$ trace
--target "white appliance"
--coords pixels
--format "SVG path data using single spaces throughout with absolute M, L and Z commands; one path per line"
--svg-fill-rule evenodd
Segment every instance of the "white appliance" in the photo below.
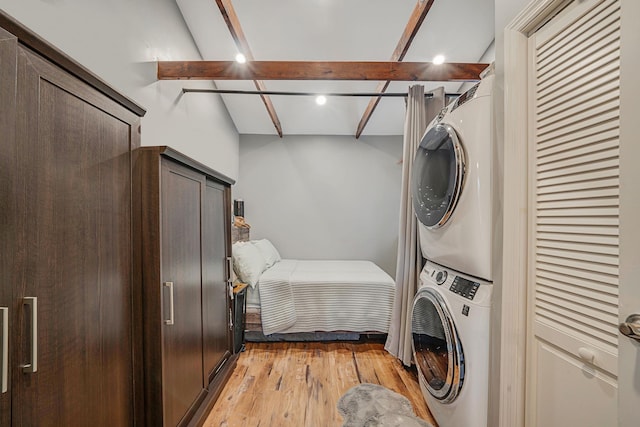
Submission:
M 429 125 L 422 139 L 414 160 L 412 178 L 412 196 L 414 208 L 419 221 L 419 231 L 422 253 L 425 258 L 454 269 L 489 281 L 493 280 L 492 267 L 492 247 L 494 216 L 498 209 L 493 209 L 493 167 L 494 145 L 492 103 L 493 73 L 489 68 L 489 75 L 485 75 L 479 83 L 452 102 Z
M 420 275 L 420 287 L 414 299 L 412 313 L 412 343 L 414 360 L 418 369 L 420 387 L 431 412 L 440 427 L 487 427 L 490 335 L 490 316 L 493 285 L 489 283 L 438 265 L 428 261 Z

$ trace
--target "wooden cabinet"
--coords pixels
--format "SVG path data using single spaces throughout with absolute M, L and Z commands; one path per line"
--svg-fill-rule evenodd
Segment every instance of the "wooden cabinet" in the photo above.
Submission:
M 202 242 L 202 260 L 203 332 L 203 374 L 207 383 L 213 381 L 217 371 L 229 356 L 232 337 L 229 312 L 223 303 L 229 294 L 230 279 L 232 273 L 229 258 L 231 254 L 229 233 L 230 217 L 230 187 L 222 182 L 207 177 L 203 201 Z
M 136 360 L 134 351 L 132 233 L 131 149 L 139 146 L 139 117 L 145 111 L 111 89 L 83 68 L 0 12 L 0 189 L 1 195 L 0 314 L 7 314 L 9 325 L 2 324 L 2 330 L 9 333 L 1 352 L 8 357 L 6 390 L 0 396 L 0 425 L 48 426 L 77 425 L 108 426 L 130 426 L 136 422 L 136 403 L 141 390 L 136 388 Z
M 0 259 L 0 426 L 11 426 L 11 394 L 13 389 L 10 377 L 13 365 L 10 351 L 15 343 L 9 321 L 13 321 L 13 306 L 12 302 L 13 286 L 13 254 L 15 250 L 15 228 L 13 224 L 15 217 L 15 211 L 13 207 L 15 200 L 14 182 L 16 178 L 15 163 L 15 107 L 16 99 L 15 95 L 17 50 L 17 40 L 15 36 L 0 28 L 0 136 L 0 203 Z
M 140 211 L 139 236 L 143 289 L 142 293 L 145 379 L 145 404 L 146 426 L 172 426 L 196 424 L 212 405 L 232 371 L 235 359 L 232 355 L 229 288 L 230 268 L 230 190 L 231 180 L 167 147 L 144 147 L 137 150 L 135 166 L 139 194 L 135 197 L 139 205 L 135 208 Z

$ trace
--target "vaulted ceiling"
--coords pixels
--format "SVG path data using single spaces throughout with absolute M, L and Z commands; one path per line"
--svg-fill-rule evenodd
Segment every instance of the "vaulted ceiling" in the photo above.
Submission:
M 281 92 L 370 94 L 375 93 L 405 93 L 411 84 L 424 84 L 426 92 L 442 85 L 448 93 L 458 92 L 463 81 L 473 79 L 483 67 L 476 64 L 493 60 L 492 45 L 494 34 L 494 2 L 487 0 L 176 0 L 204 60 L 211 63 L 159 63 L 160 78 L 196 78 L 213 79 L 218 89 L 233 91 L 266 91 L 271 95 L 239 94 L 223 94 L 223 100 L 239 132 L 245 134 L 402 135 L 405 106 L 403 97 L 328 96 L 326 105 L 316 105 L 315 97 L 272 94 Z M 233 61 L 238 52 L 244 53 L 249 62 L 243 65 L 221 61 Z M 447 62 L 439 67 L 430 63 L 436 55 L 444 55 Z M 184 96 L 214 96 L 206 93 L 189 93 Z

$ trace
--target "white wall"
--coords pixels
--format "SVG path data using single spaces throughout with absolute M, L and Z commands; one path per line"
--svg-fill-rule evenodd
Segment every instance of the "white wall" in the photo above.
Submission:
M 345 136 L 286 136 L 282 139 L 268 135 L 240 135 L 240 174 L 237 184 L 232 188 L 234 198 L 242 198 L 245 202 L 245 218 L 251 226 L 251 239 L 269 238 L 284 258 L 313 259 L 365 259 L 373 261 L 394 277 L 397 245 L 401 176 L 402 136 L 356 138 Z
M 0 0 L 0 8 L 96 74 L 115 88 L 148 109 L 142 121 L 142 145 L 168 145 L 234 179 L 238 177 L 238 134 L 219 96 L 208 94 L 191 94 L 180 96 L 182 87 L 212 87 L 210 82 L 156 81 L 156 60 L 199 60 L 200 56 L 174 0 Z

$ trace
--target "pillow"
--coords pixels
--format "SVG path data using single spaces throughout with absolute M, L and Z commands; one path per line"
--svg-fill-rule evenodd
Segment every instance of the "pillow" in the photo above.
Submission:
M 266 261 L 256 246 L 248 242 L 238 242 L 233 244 L 232 249 L 232 257 L 234 270 L 241 281 L 255 287 L 262 273 L 266 268 Z
M 263 239 L 250 242 L 259 250 L 265 260 L 266 264 L 266 268 L 273 266 L 277 262 L 281 260 L 280 254 L 270 241 L 267 239 Z

